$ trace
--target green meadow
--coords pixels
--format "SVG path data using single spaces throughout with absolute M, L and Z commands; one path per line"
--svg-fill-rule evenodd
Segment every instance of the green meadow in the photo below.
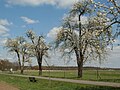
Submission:
M 97 70 L 83 70 L 83 77 L 81 78 L 77 78 L 77 70 L 43 70 L 42 76 L 47 77 L 63 78 L 74 79 L 90 80 L 95 81 L 101 81 L 112 82 L 116 82 L 120 83 L 120 70 L 99 70 L 97 75 Z M 26 75 L 31 75 L 38 76 L 38 71 L 36 70 L 25 70 L 24 73 Z M 13 73 L 17 74 L 21 74 L 20 73 L 19 71 L 17 71 Z
M 0 82 L 5 82 L 13 86 L 17 87 L 21 90 L 120 90 L 120 88 L 106 87 L 101 86 L 85 85 L 70 83 L 62 82 L 58 81 L 54 81 L 48 80 L 37 79 L 37 82 L 30 82 L 28 78 L 19 77 L 6 75 L 1 75 L 0 73 Z

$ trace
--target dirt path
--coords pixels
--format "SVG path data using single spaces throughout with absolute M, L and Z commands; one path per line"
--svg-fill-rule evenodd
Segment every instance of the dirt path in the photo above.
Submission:
M 58 81 L 69 82 L 73 83 L 86 84 L 91 85 L 104 86 L 118 87 L 120 88 L 120 83 L 107 82 L 95 81 L 79 80 L 69 79 L 55 78 L 44 77 L 36 76 L 31 76 L 39 79 L 45 79 L 49 80 Z M 13 76 L 26 77 L 32 77 L 28 75 L 23 75 L 11 74 L 4 74 L 7 75 Z M 1 90 L 1 89 L 0 88 L 0 90 Z
M 0 90 L 19 90 L 19 89 L 15 87 L 4 82 L 0 82 Z

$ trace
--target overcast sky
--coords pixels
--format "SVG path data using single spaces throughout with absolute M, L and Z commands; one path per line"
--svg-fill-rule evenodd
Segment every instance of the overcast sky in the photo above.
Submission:
M 29 29 L 34 29 L 32 30 L 38 34 L 38 35 L 41 34 L 45 35 L 47 37 L 47 41 L 49 41 L 51 37 L 52 39 L 55 38 L 56 33 L 60 27 L 61 23 L 62 23 L 62 19 L 68 12 L 70 8 L 75 2 L 80 1 L 78 0 L 0 0 L 0 58 L 7 58 L 13 60 L 15 60 L 15 55 L 13 54 L 8 54 L 6 49 L 3 48 L 3 46 L 7 38 L 14 38 L 17 36 L 25 36 L 25 32 Z M 120 68 L 120 47 L 116 46 L 118 47 L 114 47 L 114 50 L 109 52 L 110 54 L 108 60 L 101 65 L 99 66 L 108 67 L 116 67 Z M 64 65 L 64 64 L 63 60 L 59 59 L 60 57 L 60 55 L 52 54 L 53 58 L 49 59 L 51 65 Z M 97 62 L 93 63 L 91 62 L 90 64 L 89 61 L 86 65 L 90 66 L 90 65 L 94 66 L 98 66 L 99 65 Z M 75 60 L 71 60 L 68 64 L 69 65 L 76 65 L 76 61 Z M 86 20 L 86 17 L 83 17 L 82 22 L 83 20 L 83 24 Z M 120 43 L 120 41 L 116 39 L 116 43 Z M 34 64 L 37 64 L 35 63 L 37 62 L 33 61 Z M 57 58 L 54 57 L 57 56 Z

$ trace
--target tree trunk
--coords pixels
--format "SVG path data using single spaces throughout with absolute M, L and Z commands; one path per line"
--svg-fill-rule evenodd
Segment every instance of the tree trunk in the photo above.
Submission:
M 22 60 L 23 58 L 22 62 L 21 73 L 22 75 L 24 71 L 24 64 L 25 58 L 23 54 Z
M 20 56 L 18 52 L 19 51 L 16 51 L 18 59 L 19 67 L 20 71 L 21 69 L 21 65 Z
M 79 58 L 79 60 L 77 64 L 78 64 L 78 78 L 82 78 L 83 74 L 82 70 L 83 72 L 83 59 L 81 58 Z
M 38 52 L 37 61 L 38 59 L 39 71 L 39 75 L 42 75 L 42 59 L 43 57 L 42 52 Z
M 79 47 L 78 48 L 80 49 L 77 49 L 78 59 L 77 57 L 78 70 L 78 78 L 82 78 L 82 74 L 83 64 L 83 58 L 84 60 L 82 53 L 82 44 L 81 46 L 82 42 L 81 30 L 82 32 L 81 23 L 81 18 L 80 18 L 82 14 L 81 12 L 79 15 Z
M 21 73 L 22 75 L 24 71 L 24 67 L 22 65 L 21 69 Z
M 24 70 L 24 63 L 23 61 L 21 68 L 21 74 L 23 74 Z
M 81 51 L 79 51 L 77 47 L 74 47 L 74 49 L 76 56 L 78 68 L 78 78 L 82 78 L 82 74 L 83 64 L 83 59 L 84 59 Z
M 40 62 L 38 62 L 39 68 L 39 75 L 42 75 L 42 63 Z

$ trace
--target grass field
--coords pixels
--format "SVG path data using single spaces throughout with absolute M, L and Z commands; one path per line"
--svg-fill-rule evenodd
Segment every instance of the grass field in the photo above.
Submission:
M 96 80 L 94 81 L 98 80 L 96 81 L 101 81 L 116 82 L 120 82 L 120 70 L 99 70 L 99 76 L 101 77 L 97 77 L 97 71 L 95 70 L 84 70 L 83 73 L 83 78 L 81 79 L 86 80 Z M 51 71 L 47 70 L 49 71 L 43 71 L 43 72 L 42 76 L 49 77 L 49 76 L 52 77 L 63 78 L 76 79 L 80 79 L 78 78 L 77 77 L 77 71 L 75 70 L 55 70 Z M 34 75 L 38 76 L 38 71 L 36 70 L 25 70 L 24 74 L 30 75 Z M 18 71 L 17 73 L 19 73 Z
M 4 75 L 0 75 L 0 82 L 6 82 L 12 85 L 13 86 L 17 87 L 21 90 L 120 90 L 120 88 L 105 87 L 98 86 L 84 85 L 69 83 L 56 81 L 52 81 L 39 79 L 38 81 L 38 78 L 36 83 L 34 83 L 30 82 L 28 78 L 19 77 Z

